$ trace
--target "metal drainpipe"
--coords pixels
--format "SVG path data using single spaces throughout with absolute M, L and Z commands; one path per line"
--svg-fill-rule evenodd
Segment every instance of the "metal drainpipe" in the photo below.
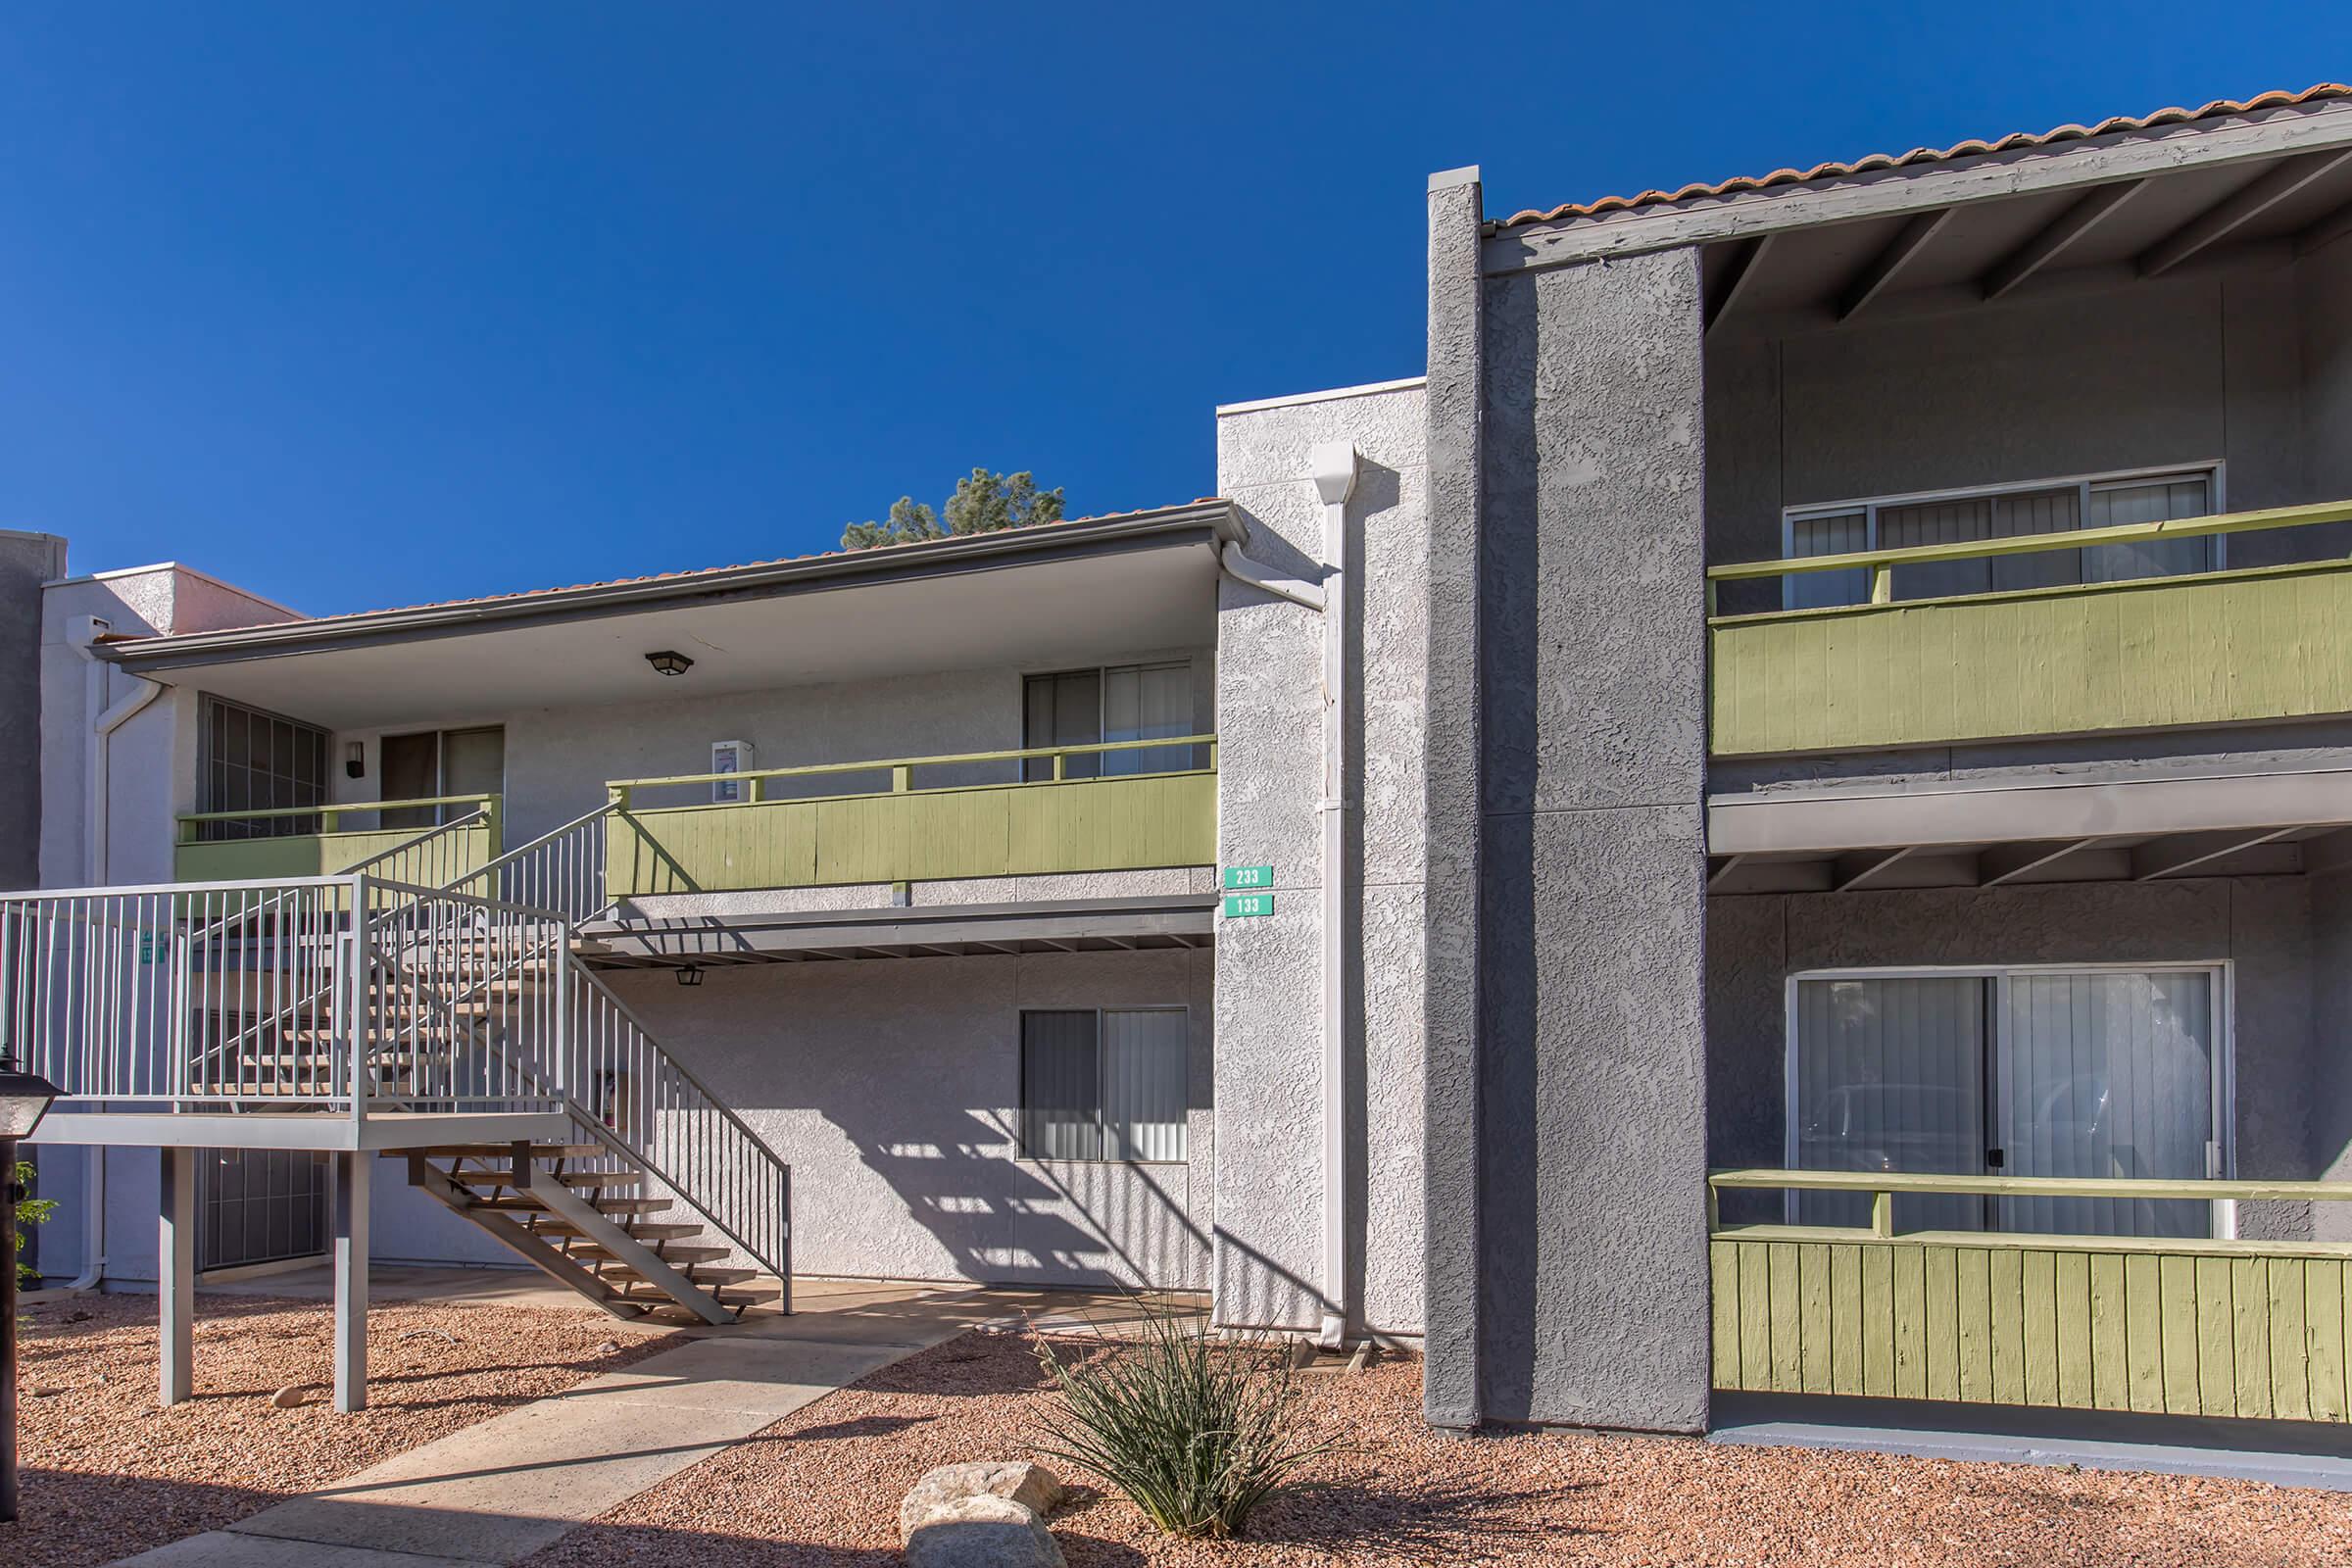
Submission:
M 107 706 L 110 666 L 94 653 L 97 640 L 112 628 L 105 619 L 82 615 L 69 629 L 69 642 L 87 662 L 85 677 L 85 711 L 92 716 L 85 754 L 85 881 L 92 886 L 106 886 L 111 876 L 110 837 L 111 811 L 110 741 L 113 733 L 164 692 L 164 685 L 138 677 L 136 687 L 113 706 Z M 85 1176 L 83 1270 L 65 1288 L 84 1292 L 102 1283 L 106 1263 L 105 1223 L 107 1150 L 93 1146 L 85 1152 Z
M 1324 781 L 1318 808 L 1322 828 L 1322 1059 L 1323 1161 L 1322 1220 L 1324 1311 L 1317 1344 L 1329 1350 L 1343 1346 L 1354 1308 L 1348 1278 L 1348 1196 L 1350 1185 L 1346 1093 L 1347 1040 L 1344 987 L 1346 912 L 1345 874 L 1348 777 L 1346 655 L 1349 622 L 1347 586 L 1352 567 L 1345 510 L 1356 478 L 1357 453 L 1351 442 L 1315 444 L 1309 455 L 1310 473 L 1324 508 L 1326 561 L 1322 692 L 1324 711 Z

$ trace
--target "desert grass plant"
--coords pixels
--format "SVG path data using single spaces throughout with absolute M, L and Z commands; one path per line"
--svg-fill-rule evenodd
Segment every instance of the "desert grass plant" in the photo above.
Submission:
M 1340 1446 L 1338 1438 L 1313 1438 L 1298 1430 L 1298 1391 L 1289 1364 L 1275 1349 L 1215 1338 L 1199 1317 L 1147 1308 L 1140 1336 L 1107 1342 L 1102 1353 L 1064 1357 L 1048 1339 L 1037 1339 L 1037 1356 L 1062 1396 L 1062 1406 L 1037 1436 L 1040 1450 L 1098 1477 L 1129 1497 L 1158 1529 L 1179 1538 L 1223 1539 L 1241 1535 L 1252 1510 L 1310 1462 Z

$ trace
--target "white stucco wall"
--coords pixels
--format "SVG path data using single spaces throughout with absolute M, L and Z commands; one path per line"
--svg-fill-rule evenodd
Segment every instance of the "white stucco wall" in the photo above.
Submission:
M 1348 662 L 1355 694 L 1348 794 L 1357 805 L 1345 870 L 1353 923 L 1345 995 L 1360 999 L 1361 1016 L 1347 1017 L 1348 1135 L 1355 1177 L 1348 1200 L 1354 1331 L 1415 1336 L 1422 1326 L 1422 804 L 1427 572 L 1423 393 L 1418 383 L 1222 410 L 1218 423 L 1218 489 L 1243 512 L 1254 559 L 1312 577 L 1323 553 L 1323 511 L 1307 473 L 1312 445 L 1348 439 L 1359 450 L 1358 480 L 1347 512 L 1360 564 L 1349 595 L 1361 633 Z M 1223 762 L 1219 783 L 1221 863 L 1275 866 L 1275 914 L 1218 923 L 1217 1053 L 1219 1114 L 1217 1309 L 1220 1321 L 1249 1326 L 1312 1329 L 1320 1312 L 1322 1166 L 1320 737 L 1322 618 L 1230 580 L 1220 595 L 1218 697 Z
M 665 973 L 617 974 L 614 986 L 675 1054 L 793 1167 L 794 1265 L 803 1274 L 1044 1284 L 1205 1288 L 1216 1144 L 1210 1042 L 1214 956 L 1202 949 L 760 965 L 710 970 L 700 988 L 679 988 Z M 1034 1162 L 1017 1157 L 1021 1012 L 1024 1008 L 1171 1005 L 1188 1008 L 1191 1071 L 1185 1164 Z

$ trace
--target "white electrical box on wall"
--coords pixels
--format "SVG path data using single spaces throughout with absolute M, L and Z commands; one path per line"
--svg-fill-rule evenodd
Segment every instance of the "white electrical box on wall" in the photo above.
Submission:
M 712 743 L 710 750 L 710 773 L 739 774 L 756 768 L 756 752 L 751 742 L 738 740 L 725 740 Z M 744 782 L 732 779 L 714 779 L 711 784 L 710 800 L 714 803 L 732 803 L 747 800 L 749 796 Z

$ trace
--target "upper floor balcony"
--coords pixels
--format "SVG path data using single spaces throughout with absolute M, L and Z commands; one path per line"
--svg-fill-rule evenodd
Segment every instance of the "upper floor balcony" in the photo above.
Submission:
M 1216 736 L 1196 735 L 610 781 L 605 808 L 502 854 L 500 796 L 481 795 L 181 815 L 174 870 L 181 882 L 344 876 L 358 871 L 401 883 L 528 900 L 578 917 L 646 897 L 1127 871 L 1211 865 L 1216 856 Z
M 2127 730 L 2224 725 L 2352 712 L 2352 660 L 2345 647 L 2352 616 L 2352 560 L 2326 559 L 2231 569 L 2178 570 L 2186 553 L 2220 564 L 2226 539 L 2352 521 L 2352 501 L 1895 548 L 1869 548 L 1717 566 L 1708 571 L 1710 611 L 1727 585 L 1780 578 L 1788 609 L 1709 617 L 1709 752 L 1716 757 L 1882 749 Z M 1986 587 L 1953 592 L 1956 571 Z

